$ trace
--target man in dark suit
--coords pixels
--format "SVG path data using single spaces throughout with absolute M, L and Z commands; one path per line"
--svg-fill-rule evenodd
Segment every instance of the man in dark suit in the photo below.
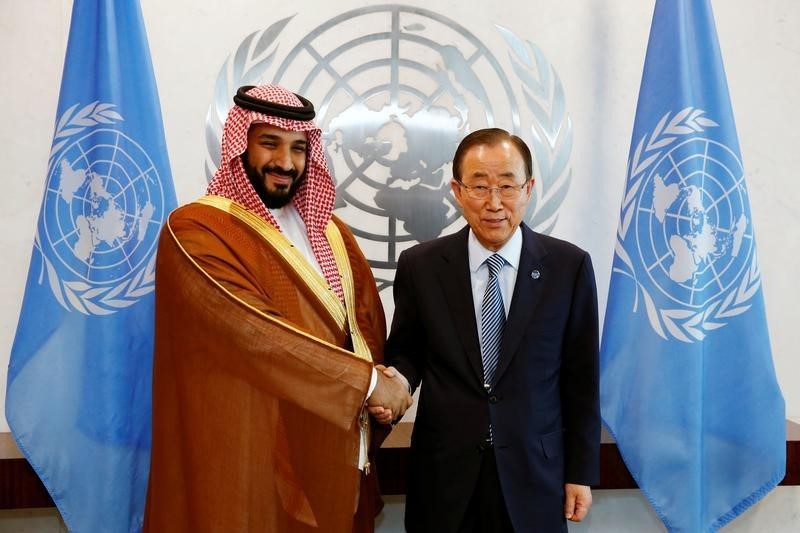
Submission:
M 566 519 L 581 521 L 591 504 L 590 485 L 597 482 L 600 426 L 598 398 L 598 322 L 595 281 L 589 254 L 570 243 L 533 232 L 521 222 L 533 190 L 531 153 L 523 141 L 503 130 L 494 128 L 473 132 L 462 141 L 454 155 L 452 190 L 469 225 L 461 231 L 405 250 L 399 259 L 394 287 L 395 311 L 385 359 L 410 382 L 410 388 L 422 387 L 411 443 L 411 468 L 407 497 L 405 522 L 408 532 L 566 532 Z

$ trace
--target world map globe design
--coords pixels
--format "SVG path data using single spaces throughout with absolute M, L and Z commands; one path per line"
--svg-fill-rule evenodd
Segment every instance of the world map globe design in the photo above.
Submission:
M 461 215 L 450 189 L 452 156 L 460 140 L 471 130 L 494 125 L 497 119 L 495 105 L 512 109 L 503 122 L 519 126 L 516 99 L 501 65 L 485 44 L 457 22 L 425 9 L 391 5 L 362 8 L 337 16 L 314 29 L 289 52 L 275 74 L 274 82 L 294 87 L 314 100 L 328 159 L 337 182 L 337 214 L 350 226 L 368 257 L 381 289 L 391 284 L 398 255 L 405 247 L 455 231 L 462 226 Z M 308 73 L 295 80 L 297 72 Z
M 692 308 L 701 308 L 727 291 L 740 280 L 744 270 L 749 267 L 754 250 L 752 229 L 741 161 L 729 148 L 712 140 L 696 138 L 684 141 L 666 153 L 652 166 L 639 194 L 636 209 L 636 238 L 641 266 L 654 287 L 671 300 Z
M 156 169 L 149 157 L 136 142 L 121 132 L 111 129 L 96 129 L 68 145 L 51 165 L 45 194 L 40 239 L 43 253 L 54 266 L 62 279 L 83 281 L 92 285 L 107 285 L 119 282 L 144 267 L 154 252 L 162 219 L 163 193 Z
M 210 181 L 219 165 L 221 134 L 230 104 L 230 94 L 240 86 L 276 82 L 313 101 L 327 159 L 337 185 L 335 212 L 352 230 L 373 271 L 382 299 L 388 296 L 400 253 L 414 244 L 452 233 L 465 225 L 451 190 L 452 158 L 460 139 L 476 129 L 498 126 L 524 139 L 533 152 L 534 192 L 523 217 L 528 227 L 549 235 L 559 218 L 559 207 L 569 191 L 572 174 L 570 157 L 573 141 L 572 125 L 559 76 L 540 48 L 508 29 L 494 23 L 486 42 L 451 18 L 420 7 L 391 4 L 360 7 L 330 18 L 307 33 L 301 28 L 287 29 L 296 15 L 288 16 L 246 36 L 221 67 L 206 122 L 205 177 Z M 285 38 L 294 39 L 298 39 L 284 56 Z

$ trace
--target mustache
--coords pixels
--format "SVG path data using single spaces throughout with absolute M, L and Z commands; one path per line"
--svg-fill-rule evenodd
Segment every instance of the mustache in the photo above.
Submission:
M 296 169 L 290 169 L 288 170 L 273 166 L 266 165 L 261 168 L 261 172 L 262 176 L 268 174 L 273 174 L 292 178 L 293 180 L 297 179 L 299 175 Z

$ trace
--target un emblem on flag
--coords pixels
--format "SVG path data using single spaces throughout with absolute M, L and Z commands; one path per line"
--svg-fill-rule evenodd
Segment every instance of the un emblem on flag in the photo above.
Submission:
M 642 296 L 651 326 L 664 339 L 674 338 L 686 342 L 702 340 L 708 332 L 724 326 L 726 319 L 744 312 L 749 308 L 748 301 L 760 286 L 760 273 L 758 269 L 742 165 L 738 155 L 726 146 L 703 135 L 706 128 L 718 126 L 702 110 L 689 108 L 678 113 L 665 115 L 651 134 L 641 139 L 633 156 L 618 236 L 617 257 L 631 269 L 627 273 L 635 280 Z
M 64 308 L 91 315 L 106 315 L 135 304 L 140 298 L 154 290 L 155 247 L 162 217 L 163 193 L 155 166 L 141 145 L 113 125 L 123 119 L 110 104 L 95 102 L 80 109 L 76 105 L 65 112 L 58 122 L 51 155 L 41 217 L 34 244 L 43 257 L 43 268 L 54 296 Z

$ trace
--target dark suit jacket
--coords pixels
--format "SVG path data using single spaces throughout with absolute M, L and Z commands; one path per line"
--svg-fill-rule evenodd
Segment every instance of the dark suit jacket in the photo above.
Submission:
M 535 233 L 523 225 L 522 252 L 493 389 L 488 392 L 483 388 L 482 365 L 471 288 L 467 246 L 468 226 L 455 234 L 415 246 L 400 254 L 394 287 L 395 312 L 385 358 L 409 379 L 412 388 L 422 387 L 411 443 L 412 462 L 406 505 L 406 528 L 411 532 L 456 532 L 475 486 L 480 464 L 480 448 L 491 420 L 499 476 L 511 520 L 517 532 L 543 532 L 566 531 L 563 509 L 564 483 L 597 484 L 600 424 L 598 394 L 598 322 L 595 281 L 589 254 L 567 242 Z

